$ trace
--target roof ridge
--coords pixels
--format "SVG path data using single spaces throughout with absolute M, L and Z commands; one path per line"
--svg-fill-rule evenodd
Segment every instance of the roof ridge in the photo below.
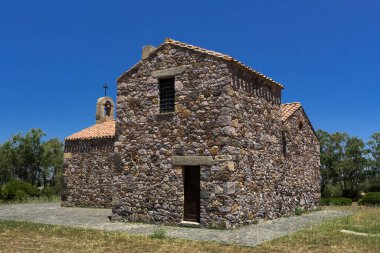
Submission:
M 181 46 L 186 48 L 193 49 L 193 50 L 205 53 L 221 58 L 225 60 L 233 62 L 247 70 L 253 72 L 258 75 L 274 83 L 282 88 L 284 88 L 284 86 L 280 83 L 265 75 L 246 65 L 232 57 L 232 56 L 214 51 L 202 48 L 203 47 L 196 46 L 182 42 L 170 38 L 166 38 L 163 44 L 169 44 Z M 158 48 L 161 46 L 157 47 Z
M 164 43 L 175 44 L 175 45 L 179 45 L 187 47 L 191 47 L 198 50 L 210 53 L 217 54 L 224 57 L 232 59 L 234 58 L 229 55 L 215 51 L 207 49 L 201 47 L 186 43 L 169 38 L 166 38 Z
M 210 50 L 197 46 L 196 46 L 186 43 L 172 39 L 173 38 L 166 37 L 163 43 L 156 47 L 154 51 L 150 53 L 152 54 L 161 48 L 163 45 L 168 44 L 175 45 L 192 50 L 210 55 L 227 61 L 232 62 L 243 68 L 260 76 L 277 85 L 281 88 L 285 87 L 280 83 L 265 75 L 246 65 L 232 57 L 232 56 L 218 52 Z M 121 78 L 130 71 L 136 67 L 140 64 L 141 64 L 142 60 L 139 60 L 138 62 L 126 71 L 120 75 L 117 79 Z
M 281 105 L 295 104 L 301 104 L 301 102 L 291 102 L 287 103 L 281 103 Z

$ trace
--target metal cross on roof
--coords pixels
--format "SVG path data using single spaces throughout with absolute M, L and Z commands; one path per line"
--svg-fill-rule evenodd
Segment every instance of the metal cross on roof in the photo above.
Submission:
M 106 98 L 107 94 L 107 90 L 109 87 L 106 82 L 102 87 L 104 88 L 105 96 Z

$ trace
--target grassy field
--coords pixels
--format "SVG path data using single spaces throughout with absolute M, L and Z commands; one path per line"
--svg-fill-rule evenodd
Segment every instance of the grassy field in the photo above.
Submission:
M 49 199 L 47 196 L 31 197 L 23 201 L 6 201 L 0 200 L 0 205 L 19 204 L 34 204 L 50 202 L 54 203 L 58 203 L 61 201 L 61 197 L 59 195 L 53 194 Z
M 380 208 L 369 208 L 355 206 L 344 208 L 355 212 L 353 215 L 324 223 L 303 231 L 268 242 L 253 248 L 219 244 L 208 242 L 198 242 L 165 238 L 156 240 L 153 236 L 138 236 L 112 232 L 106 232 L 47 225 L 35 224 L 26 222 L 0 221 L 0 252 L 125 252 L 174 252 L 178 253 L 187 252 L 303 252 L 380 252 Z M 372 237 L 346 234 L 339 231 L 343 229 L 376 235 Z

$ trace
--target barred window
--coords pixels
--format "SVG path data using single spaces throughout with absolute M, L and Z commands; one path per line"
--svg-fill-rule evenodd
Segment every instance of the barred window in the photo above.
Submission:
M 175 92 L 174 81 L 174 77 L 172 78 L 160 79 L 159 81 L 159 85 L 160 105 L 160 113 L 163 113 L 174 112 L 174 106 Z

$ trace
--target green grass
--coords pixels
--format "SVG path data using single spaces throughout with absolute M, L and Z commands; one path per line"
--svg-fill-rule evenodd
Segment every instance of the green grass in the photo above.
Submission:
M 261 245 L 260 248 L 265 249 L 270 249 L 270 251 L 280 252 L 282 250 L 292 252 L 380 252 L 380 208 L 361 208 L 356 206 L 356 207 L 345 208 L 341 207 L 340 210 L 345 210 L 354 211 L 353 215 L 322 223 L 313 227 L 278 239 Z M 342 229 L 363 233 L 368 233 L 378 235 L 378 237 L 368 237 L 342 233 Z
M 58 203 L 61 201 L 61 197 L 58 195 L 52 195 L 50 199 L 46 196 L 33 197 L 29 197 L 29 198 L 23 201 L 8 201 L 0 200 L 0 205 L 5 204 L 25 204 L 29 203 L 33 204 L 44 203 L 50 202 L 51 203 Z
M 0 221 L 0 252 L 138 252 L 214 252 L 218 253 L 225 252 L 313 252 L 380 252 L 380 237 L 368 237 L 342 233 L 341 229 L 364 233 L 380 235 L 380 207 L 371 208 L 358 206 L 350 207 L 328 207 L 328 209 L 348 210 L 355 213 L 351 216 L 325 222 L 308 229 L 262 244 L 256 247 L 244 247 L 219 244 L 211 242 L 201 242 L 167 238 L 160 228 L 149 236 L 140 236 L 123 233 L 81 229 L 59 226 L 36 224 L 28 222 Z
M 153 234 L 149 235 L 149 238 L 154 239 L 162 239 L 166 238 L 166 234 L 165 236 L 166 233 L 164 229 L 160 228 L 155 230 L 154 230 Z

